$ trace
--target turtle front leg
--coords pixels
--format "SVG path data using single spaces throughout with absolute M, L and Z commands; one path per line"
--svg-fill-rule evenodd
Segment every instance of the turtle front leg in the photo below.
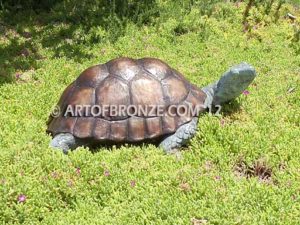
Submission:
M 167 153 L 171 153 L 175 150 L 185 145 L 194 135 L 196 133 L 197 127 L 198 118 L 196 117 L 194 117 L 190 122 L 183 125 L 179 127 L 175 133 L 167 137 L 160 143 L 159 147 L 163 148 L 163 150 Z
M 243 62 L 230 68 L 230 69 L 223 74 L 219 81 L 218 81 L 201 89 L 207 94 L 207 97 L 204 104 L 207 107 L 219 105 L 226 103 L 236 98 L 249 86 L 256 76 L 255 70 L 252 66 L 248 64 Z
M 63 152 L 63 153 L 67 154 L 70 149 L 73 149 L 77 147 L 76 139 L 75 138 L 72 134 L 68 133 L 62 133 L 58 134 L 51 140 L 50 145 L 51 147 L 62 150 Z

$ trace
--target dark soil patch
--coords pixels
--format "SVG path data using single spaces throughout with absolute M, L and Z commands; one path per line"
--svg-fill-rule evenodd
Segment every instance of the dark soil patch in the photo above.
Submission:
M 268 166 L 266 162 L 262 160 L 258 160 L 251 164 L 247 164 L 245 161 L 241 160 L 236 164 L 236 165 L 234 169 L 238 176 L 245 177 L 248 179 L 252 177 L 256 177 L 260 179 L 259 180 L 268 182 L 272 181 L 272 175 L 273 177 L 272 168 Z

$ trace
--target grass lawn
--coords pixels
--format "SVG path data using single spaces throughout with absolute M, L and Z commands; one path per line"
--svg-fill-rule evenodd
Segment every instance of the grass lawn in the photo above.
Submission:
M 164 11 L 151 22 L 139 25 L 129 20 L 124 26 L 112 21 L 108 26 L 95 25 L 88 27 L 75 22 L 62 21 L 58 12 L 37 14 L 27 11 L 19 12 L 13 15 L 1 12 L 0 37 L 0 222 L 14 224 L 195 224 L 298 224 L 300 216 L 300 43 L 297 39 L 297 28 L 299 36 L 300 13 L 298 5 L 283 4 L 276 20 L 273 7 L 269 15 L 262 14 L 260 7 L 251 8 L 248 19 L 248 31 L 243 31 L 243 14 L 246 4 L 222 3 L 216 5 L 210 16 L 204 15 L 198 6 L 192 7 L 188 12 L 174 11 L 162 1 L 157 1 Z M 147 56 L 160 58 L 184 74 L 192 83 L 202 87 L 214 81 L 232 65 L 245 61 L 256 67 L 258 76 L 248 90 L 250 95 L 242 95 L 234 102 L 225 106 L 220 116 L 206 114 L 200 115 L 199 130 L 188 146 L 182 150 L 181 156 L 166 155 L 163 151 L 152 145 L 133 146 L 129 145 L 111 149 L 100 147 L 94 152 L 82 147 L 66 155 L 48 147 L 51 137 L 45 133 L 47 118 L 66 86 L 71 82 L 87 67 L 107 61 L 118 56 L 138 58 Z M 288 11 L 297 17 L 296 21 L 283 17 Z

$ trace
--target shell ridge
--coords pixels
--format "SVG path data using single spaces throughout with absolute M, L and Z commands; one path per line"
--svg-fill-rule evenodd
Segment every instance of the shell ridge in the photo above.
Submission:
M 166 87 L 166 83 L 165 85 L 164 80 L 163 80 L 160 82 L 163 95 L 163 100 L 164 100 L 166 104 L 165 104 L 167 107 L 170 106 L 171 102 L 170 97 L 165 93 L 164 89 L 167 89 L 163 87 Z
M 62 105 L 59 105 L 61 111 L 63 111 L 67 102 L 68 102 L 68 100 L 73 93 L 76 86 L 74 85 L 76 82 L 76 80 L 69 85 L 72 85 L 72 87 L 69 92 L 61 104 Z M 51 125 L 49 124 L 51 123 L 58 119 L 59 118 L 55 118 L 51 115 L 50 114 L 48 121 L 47 120 L 47 125 Z M 51 131 L 51 133 L 57 133 L 52 131 Z M 62 97 L 61 95 L 60 99 Z M 60 116 L 62 116 L 61 114 Z
M 72 133 L 74 136 L 74 130 L 76 126 L 78 119 L 78 117 L 74 117 L 76 118 L 74 124 L 73 128 L 72 129 Z
M 120 80 L 125 83 L 127 84 L 131 81 L 128 81 L 122 77 L 112 73 L 110 73 L 108 77 L 112 78 L 116 78 L 116 79 Z
M 157 79 L 158 78 L 151 73 L 151 72 L 146 69 L 141 61 L 138 61 L 138 63 L 142 70 L 143 71 L 148 75 L 153 78 L 159 81 L 161 80 Z M 140 60 L 142 60 L 141 58 Z
M 151 135 L 150 134 L 147 123 L 146 118 L 143 117 L 144 129 L 145 129 L 144 136 L 145 139 L 149 139 L 147 138 Z

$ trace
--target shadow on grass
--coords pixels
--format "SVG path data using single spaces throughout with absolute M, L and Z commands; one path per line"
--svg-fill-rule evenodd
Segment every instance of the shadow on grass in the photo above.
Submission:
M 221 113 L 224 117 L 229 116 L 238 112 L 241 110 L 241 104 L 237 101 L 239 100 L 235 99 L 229 102 L 230 103 L 222 104 L 222 105 L 221 109 L 217 108 L 218 107 L 213 107 L 211 113 L 213 114 L 217 114 Z M 220 110 L 219 112 L 217 111 Z
M 231 116 L 229 115 L 233 114 L 237 113 L 241 111 L 241 104 L 237 101 L 239 100 L 235 99 L 233 100 L 229 103 L 223 105 L 222 108 L 222 112 L 223 116 Z
M 108 2 L 83 0 L 83 1 L 66 2 L 62 1 L 47 12 L 39 10 L 39 12 L 31 10 L 16 9 L 9 11 L 0 11 L 0 28 L 1 32 L 0 36 L 0 53 L 0 85 L 15 80 L 15 76 L 25 71 L 39 68 L 39 61 L 44 59 L 43 53 L 45 49 L 51 53 L 46 56 L 53 58 L 65 57 L 79 63 L 94 56 L 88 50 L 89 46 L 99 43 L 103 43 L 107 41 L 113 43 L 125 34 L 126 27 L 128 22 L 132 22 L 140 26 L 149 23 L 151 18 L 158 15 L 156 4 L 154 0 L 139 1 L 135 0 L 130 2 L 117 0 L 113 6 Z M 1 43 L 4 39 L 5 45 Z
M 36 69 L 38 65 L 39 60 L 43 59 L 43 55 L 39 54 L 38 49 L 33 40 L 33 36 L 28 32 L 17 30 L 17 28 L 6 23 L 1 22 L 0 25 L 1 34 L 0 36 L 1 40 L 0 49 L 0 85 L 4 83 L 15 81 L 18 77 L 23 72 Z

